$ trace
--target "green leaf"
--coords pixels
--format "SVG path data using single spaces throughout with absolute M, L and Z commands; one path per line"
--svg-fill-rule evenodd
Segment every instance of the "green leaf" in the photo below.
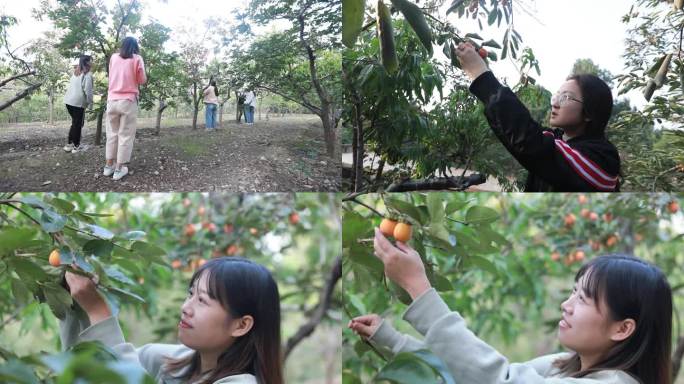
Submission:
M 373 250 L 368 246 L 364 246 L 360 245 L 352 246 L 347 249 L 345 249 L 348 254 L 349 259 L 353 262 L 357 264 L 362 265 L 367 268 L 373 272 L 380 274 L 384 273 L 384 266 L 382 262 L 373 254 Z
M 353 294 L 349 294 L 347 295 L 349 304 L 352 306 L 358 315 L 362 315 L 367 314 L 367 310 L 365 305 L 359 297 Z
M 484 46 L 492 47 L 494 48 L 501 49 L 501 45 L 493 39 L 491 39 L 487 41 L 482 43 L 481 45 Z
M 19 227 L 4 227 L 0 232 L 0 254 L 22 248 L 30 245 L 32 240 L 36 234 L 36 230 L 31 228 Z
M 31 384 L 39 384 L 40 382 L 36 376 L 33 369 L 26 364 L 18 360 L 12 359 L 0 366 L 0 382 L 10 383 Z
M 14 269 L 22 280 L 34 280 L 41 281 L 46 279 L 47 275 L 45 271 L 40 267 L 33 262 L 29 260 L 22 258 L 14 258 L 9 261 L 10 266 Z
M 120 238 L 127 240 L 140 240 L 146 236 L 146 233 L 142 231 L 130 231 L 119 236 L 122 237 Z
M 469 255 L 464 260 L 465 264 L 471 266 L 475 266 L 494 275 L 498 275 L 498 271 L 495 265 L 489 260 L 483 257 L 474 255 Z
M 114 287 L 107 287 L 107 291 L 108 290 L 112 293 L 119 295 L 120 297 L 129 299 L 131 298 L 143 303 L 145 303 L 145 300 L 140 296 L 129 291 L 120 288 Z
M 390 197 L 386 197 L 385 202 L 388 206 L 390 208 L 402 214 L 406 215 L 410 217 L 422 225 L 426 225 L 427 217 L 424 216 L 419 209 L 412 204 L 402 200 L 395 198 Z
M 465 36 L 466 39 L 470 38 L 471 39 L 483 40 L 483 39 L 479 34 L 475 33 L 467 33 Z
M 465 207 L 468 203 L 468 201 L 462 200 L 458 199 L 460 200 L 452 200 L 447 203 L 445 210 L 445 215 L 448 216 L 455 212 L 460 210 Z
M 444 198 L 443 194 L 437 193 L 429 193 L 427 196 L 427 206 L 430 217 L 430 221 L 431 225 L 438 224 L 443 224 L 445 219 Z
M 401 384 L 430 383 L 434 383 L 438 382 L 435 370 L 414 354 L 410 352 L 401 352 L 395 356 L 392 360 L 380 370 L 373 380 L 374 382 L 378 382 L 382 380 L 389 381 L 390 383 Z
M 18 199 L 23 203 L 29 205 L 35 208 L 46 209 L 48 208 L 48 206 L 45 202 L 38 198 L 34 196 L 29 196 Z
M 55 207 L 62 213 L 67 215 L 71 213 L 75 210 L 75 208 L 74 204 L 68 201 L 58 198 L 53 198 L 50 200 L 50 204 L 51 204 Z
M 161 258 L 166 255 L 166 251 L 163 249 L 153 244 L 141 241 L 135 241 L 131 246 L 131 251 L 139 255 L 145 260 L 150 262 L 154 262 L 161 265 L 166 265 L 166 262 Z
M 62 286 L 52 283 L 47 283 L 41 288 L 47 303 L 55 316 L 61 320 L 65 319 L 67 311 L 68 311 L 73 303 L 72 296 Z
M 342 238 L 343 247 L 347 248 L 357 244 L 357 240 L 363 237 L 372 236 L 372 226 L 369 220 L 363 217 L 362 215 L 355 211 L 345 210 L 343 215 Z
M 450 280 L 444 276 L 434 271 L 430 276 L 430 281 L 433 287 L 439 292 L 452 291 L 454 288 Z
M 61 215 L 49 208 L 44 210 L 38 220 L 43 228 L 46 232 L 51 233 L 57 232 L 62 230 L 66 224 L 67 220 L 66 216 Z
M 489 12 L 488 21 L 488 25 L 492 26 L 494 22 L 496 22 L 498 15 L 498 13 L 493 10 Z
M 111 241 L 98 239 L 93 239 L 95 240 L 90 240 L 83 245 L 83 251 L 85 255 L 94 255 L 101 258 L 106 258 L 110 256 L 114 245 Z
M 114 236 L 114 234 L 110 231 L 106 229 L 96 225 L 91 224 L 87 224 L 86 226 L 91 234 L 96 237 L 107 240 L 111 240 Z
M 32 297 L 31 293 L 24 283 L 20 280 L 16 278 L 12 277 L 11 280 L 11 286 L 12 294 L 14 298 L 15 304 L 20 307 L 27 305 L 31 301 Z
M 113 279 L 125 284 L 131 285 L 135 285 L 135 282 L 114 266 L 105 266 L 104 269 L 105 272 L 109 278 Z
M 468 211 L 466 215 L 466 222 L 473 224 L 484 224 L 491 223 L 495 221 L 499 218 L 499 214 L 493 209 L 488 207 L 480 206 L 472 206 Z

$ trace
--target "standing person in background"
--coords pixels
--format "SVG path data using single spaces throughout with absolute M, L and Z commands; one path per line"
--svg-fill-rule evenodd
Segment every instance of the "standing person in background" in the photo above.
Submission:
M 216 127 L 216 113 L 218 102 L 218 98 L 219 92 L 216 86 L 216 81 L 212 78 L 207 86 L 205 86 L 203 90 L 205 109 L 205 130 L 214 130 Z
M 242 117 L 244 112 L 245 96 L 244 92 L 242 91 L 238 91 L 237 94 L 237 124 L 241 123 Z
M 245 94 L 245 102 L 244 106 L 245 110 L 245 118 L 248 125 L 254 125 L 254 112 L 256 105 L 256 95 L 252 90 L 248 90 Z
M 119 180 L 128 174 L 128 164 L 131 157 L 135 137 L 138 106 L 138 86 L 147 82 L 143 60 L 139 53 L 139 47 L 136 39 L 132 37 L 126 37 L 123 41 L 119 52 L 112 55 L 109 64 L 109 83 L 106 116 L 106 164 L 103 171 L 104 176 L 113 176 L 113 180 Z
M 91 56 L 81 54 L 80 58 L 74 61 L 74 71 L 71 77 L 64 99 L 65 104 L 72 121 L 68 136 L 68 144 L 63 148 L 66 152 L 77 153 L 80 149 L 80 144 L 82 129 L 85 119 L 85 109 L 89 106 L 92 110 L 93 98 L 93 80 L 91 72 L 92 60 Z

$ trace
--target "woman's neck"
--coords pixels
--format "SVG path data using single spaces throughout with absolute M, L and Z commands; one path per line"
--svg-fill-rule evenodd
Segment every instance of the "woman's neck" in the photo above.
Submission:
M 587 354 L 578 355 L 580 356 L 581 367 L 580 370 L 583 371 L 592 367 L 596 365 L 600 360 L 602 356 L 599 354 L 592 354 L 594 355 Z
M 563 128 L 563 139 L 566 141 L 582 135 L 585 131 L 584 126 L 580 126 L 582 127 Z
M 212 352 L 200 352 L 200 375 L 202 375 L 208 371 L 212 370 L 216 367 L 219 354 Z

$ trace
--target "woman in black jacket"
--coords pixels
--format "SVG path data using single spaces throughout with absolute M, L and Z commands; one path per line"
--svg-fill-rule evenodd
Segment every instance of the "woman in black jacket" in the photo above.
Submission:
M 584 74 L 570 76 L 551 99 L 552 107 L 550 123 L 555 129 L 544 128 L 532 118 L 528 110 L 510 89 L 501 85 L 470 43 L 461 43 L 455 51 L 463 69 L 472 81 L 470 91 L 485 104 L 485 114 L 494 133 L 512 155 L 529 172 L 525 192 L 580 191 L 614 192 L 619 190 L 620 159 L 617 148 L 605 138 L 605 129 L 612 112 L 613 100 L 610 88 L 604 81 L 594 75 Z

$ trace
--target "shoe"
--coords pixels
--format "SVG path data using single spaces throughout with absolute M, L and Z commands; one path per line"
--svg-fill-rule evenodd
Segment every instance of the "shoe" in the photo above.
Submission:
M 103 175 L 108 177 L 112 175 L 114 172 L 114 168 L 111 166 L 109 166 L 105 165 L 105 166 L 103 169 Z
M 71 151 L 72 155 L 73 154 L 77 153 L 83 150 L 82 148 L 78 146 L 74 146 L 72 150 Z
M 119 180 L 128 174 L 128 168 L 125 166 L 123 166 L 119 169 L 114 171 L 113 178 L 115 180 Z
M 69 152 L 73 151 L 74 147 L 72 143 L 65 145 L 63 148 L 63 149 L 65 152 Z

